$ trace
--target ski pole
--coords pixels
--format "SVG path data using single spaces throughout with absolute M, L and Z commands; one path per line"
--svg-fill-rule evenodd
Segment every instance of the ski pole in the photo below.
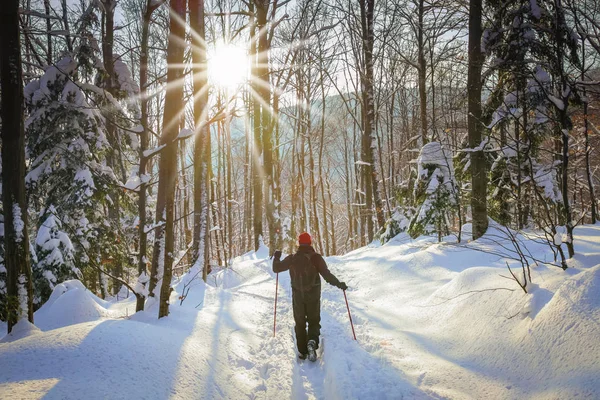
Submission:
M 276 275 L 276 291 L 275 298 L 274 317 L 274 322 L 273 331 L 273 335 L 275 338 L 276 328 L 276 311 L 277 303 L 278 285 L 278 272 Z
M 343 290 L 345 301 L 347 306 L 348 314 L 350 322 L 352 329 L 354 340 L 357 340 L 356 337 L 352 319 L 351 315 L 347 298 L 345 289 Z

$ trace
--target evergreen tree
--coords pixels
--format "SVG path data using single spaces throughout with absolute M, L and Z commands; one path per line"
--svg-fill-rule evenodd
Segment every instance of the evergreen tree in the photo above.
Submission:
M 493 124 L 501 130 L 499 162 L 503 157 L 503 163 L 518 174 L 516 182 L 508 176 L 501 180 L 497 179 L 497 187 L 511 190 L 510 186 L 517 186 L 516 198 L 518 227 L 522 227 L 528 213 L 520 209 L 522 196 L 521 187 L 525 180 L 529 181 L 541 207 L 546 208 L 548 199 L 561 217 L 561 223 L 567 225 L 569 254 L 572 255 L 572 225 L 568 191 L 569 133 L 571 123 L 567 110 L 576 88 L 566 72 L 569 66 L 577 66 L 579 62 L 577 51 L 577 36 L 565 19 L 564 10 L 560 1 L 540 0 L 522 0 L 515 2 L 490 1 L 494 11 L 492 21 L 484 35 L 484 46 L 488 54 L 494 56 L 492 67 L 498 74 L 498 82 L 488 107 L 495 111 Z M 551 159 L 538 157 L 540 146 L 546 139 L 554 142 Z M 552 223 L 553 217 L 543 219 L 545 224 Z M 555 182 L 549 182 L 548 176 L 555 177 Z M 514 183 L 505 186 L 501 181 Z
M 423 147 L 417 160 L 418 167 L 417 180 L 414 190 L 414 195 L 417 206 L 416 214 L 411 221 L 407 232 L 414 238 L 427 233 L 437 232 L 440 242 L 442 236 L 449 234 L 449 225 L 448 215 L 456 204 L 456 198 L 455 194 L 457 190 L 455 181 L 453 164 L 448 152 L 439 142 L 430 142 Z
M 68 55 L 46 70 L 43 76 L 27 85 L 25 96 L 30 115 L 26 122 L 27 151 L 31 161 L 26 179 L 31 198 L 43 199 L 38 227 L 43 231 L 43 225 L 52 214 L 53 227 L 63 227 L 63 244 L 69 239 L 73 244 L 73 258 L 75 266 L 82 271 L 90 261 L 99 265 L 103 253 L 118 254 L 118 248 L 105 221 L 103 208 L 111 206 L 107 193 L 116 190 L 118 182 L 112 170 L 106 166 L 104 158 L 108 145 L 101 123 L 101 116 L 88 100 L 89 93 L 84 92 L 84 87 L 96 92 L 96 87 L 76 80 L 78 63 Z M 37 265 L 37 275 L 39 279 L 50 275 L 43 270 L 51 265 L 53 269 L 73 270 L 68 261 L 71 257 L 55 258 L 50 264 Z M 45 285 L 45 278 L 37 284 Z M 47 258 L 42 253 L 41 262 Z M 44 294 L 39 300 L 46 301 Z
M 33 278 L 35 283 L 34 290 L 34 303 L 40 305 L 49 298 L 56 284 L 60 283 L 67 280 L 81 277 L 81 272 L 75 267 L 74 260 L 74 254 L 75 250 L 68 235 L 61 229 L 61 223 L 54 214 L 57 211 L 51 205 L 45 214 L 47 216 L 39 228 L 37 234 L 35 243 L 38 262 L 34 265 L 33 272 Z

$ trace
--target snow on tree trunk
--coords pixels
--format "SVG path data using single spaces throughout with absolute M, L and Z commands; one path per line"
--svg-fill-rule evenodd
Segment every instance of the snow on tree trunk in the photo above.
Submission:
M 8 0 L 3 2 L 0 12 L 0 70 L 1 102 L 0 115 L 2 123 L 1 131 L 2 147 L 2 200 L 4 216 L 4 267 L 6 271 L 6 298 L 8 329 L 9 334 L 14 326 L 21 318 L 27 317 L 33 324 L 33 307 L 32 284 L 27 223 L 27 207 L 25 189 L 25 157 L 22 72 L 20 50 L 18 0 Z
M 159 185 L 157 197 L 157 216 L 164 216 L 164 229 L 162 240 L 164 240 L 164 258 L 160 259 L 155 258 L 155 262 L 163 264 L 162 282 L 160 291 L 159 318 L 167 316 L 169 312 L 169 299 L 171 291 L 172 268 L 174 252 L 174 214 L 175 192 L 177 177 L 177 152 L 178 148 L 176 140 L 179 132 L 178 123 L 180 116 L 180 111 L 184 109 L 183 104 L 183 71 L 179 64 L 184 63 L 184 52 L 185 20 L 186 0 L 173 0 L 171 4 L 170 29 L 167 51 L 167 62 L 168 66 L 167 79 L 167 91 L 166 95 L 163 122 L 163 131 L 159 143 L 167 145 L 160 154 L 159 169 Z M 155 242 L 155 251 L 159 251 L 160 242 Z

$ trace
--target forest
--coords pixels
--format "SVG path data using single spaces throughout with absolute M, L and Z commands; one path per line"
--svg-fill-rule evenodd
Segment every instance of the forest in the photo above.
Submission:
M 597 191 L 600 181 L 600 0 L 3 0 L 0 9 L 0 398 L 133 398 L 454 399 L 597 398 L 600 387 L 600 232 Z M 316 342 L 299 338 L 297 256 L 309 245 L 308 261 L 319 288 Z M 308 319 L 309 339 L 316 325 Z
M 600 124 L 600 1 L 588 0 L 3 0 L 0 10 L 0 128 L 1 132 L 0 279 L 0 337 L 24 319 L 35 325 L 34 315 L 58 301 L 57 287 L 86 289 L 98 305 L 131 302 L 126 316 L 147 310 L 160 320 L 184 302 L 194 285 L 227 285 L 228 279 L 240 279 L 249 257 L 269 261 L 277 250 L 293 255 L 301 232 L 311 233 L 313 249 L 334 264 L 375 248 L 383 254 L 402 238 L 425 252 L 450 251 L 441 265 L 454 271 L 434 281 L 445 282 L 458 273 L 450 248 L 500 258 L 468 266 L 496 266 L 504 280 L 497 285 L 538 299 L 540 264 L 569 280 L 575 265 L 596 266 L 598 207 Z M 353 286 L 378 269 L 365 260 Z M 395 259 L 391 252 L 382 262 Z
M 228 268 L 233 257 L 265 244 L 271 249 L 292 249 L 299 232 L 312 233 L 316 250 L 325 255 L 340 255 L 376 240 L 383 242 L 406 230 L 413 238 L 427 233 L 461 242 L 461 225 L 472 221 L 475 240 L 485 233 L 489 218 L 511 229 L 539 228 L 561 266 L 577 251 L 572 236 L 574 226 L 597 221 L 597 145 L 600 97 L 600 4 L 592 0 L 532 0 L 512 2 L 396 0 L 321 1 L 121 0 L 68 1 L 28 0 L 7 2 L 2 11 L 2 103 L 3 251 L 0 279 L 2 319 L 14 322 L 19 312 L 31 312 L 47 300 L 56 284 L 76 277 L 101 297 L 136 294 L 140 311 L 148 298 L 162 299 L 160 316 L 166 316 L 170 279 L 196 265 L 202 266 L 204 280 L 211 269 Z

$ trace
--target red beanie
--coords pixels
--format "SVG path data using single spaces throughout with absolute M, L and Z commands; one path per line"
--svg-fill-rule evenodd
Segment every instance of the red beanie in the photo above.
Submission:
M 311 235 L 305 232 L 301 234 L 298 239 L 300 245 L 310 245 L 311 243 Z

